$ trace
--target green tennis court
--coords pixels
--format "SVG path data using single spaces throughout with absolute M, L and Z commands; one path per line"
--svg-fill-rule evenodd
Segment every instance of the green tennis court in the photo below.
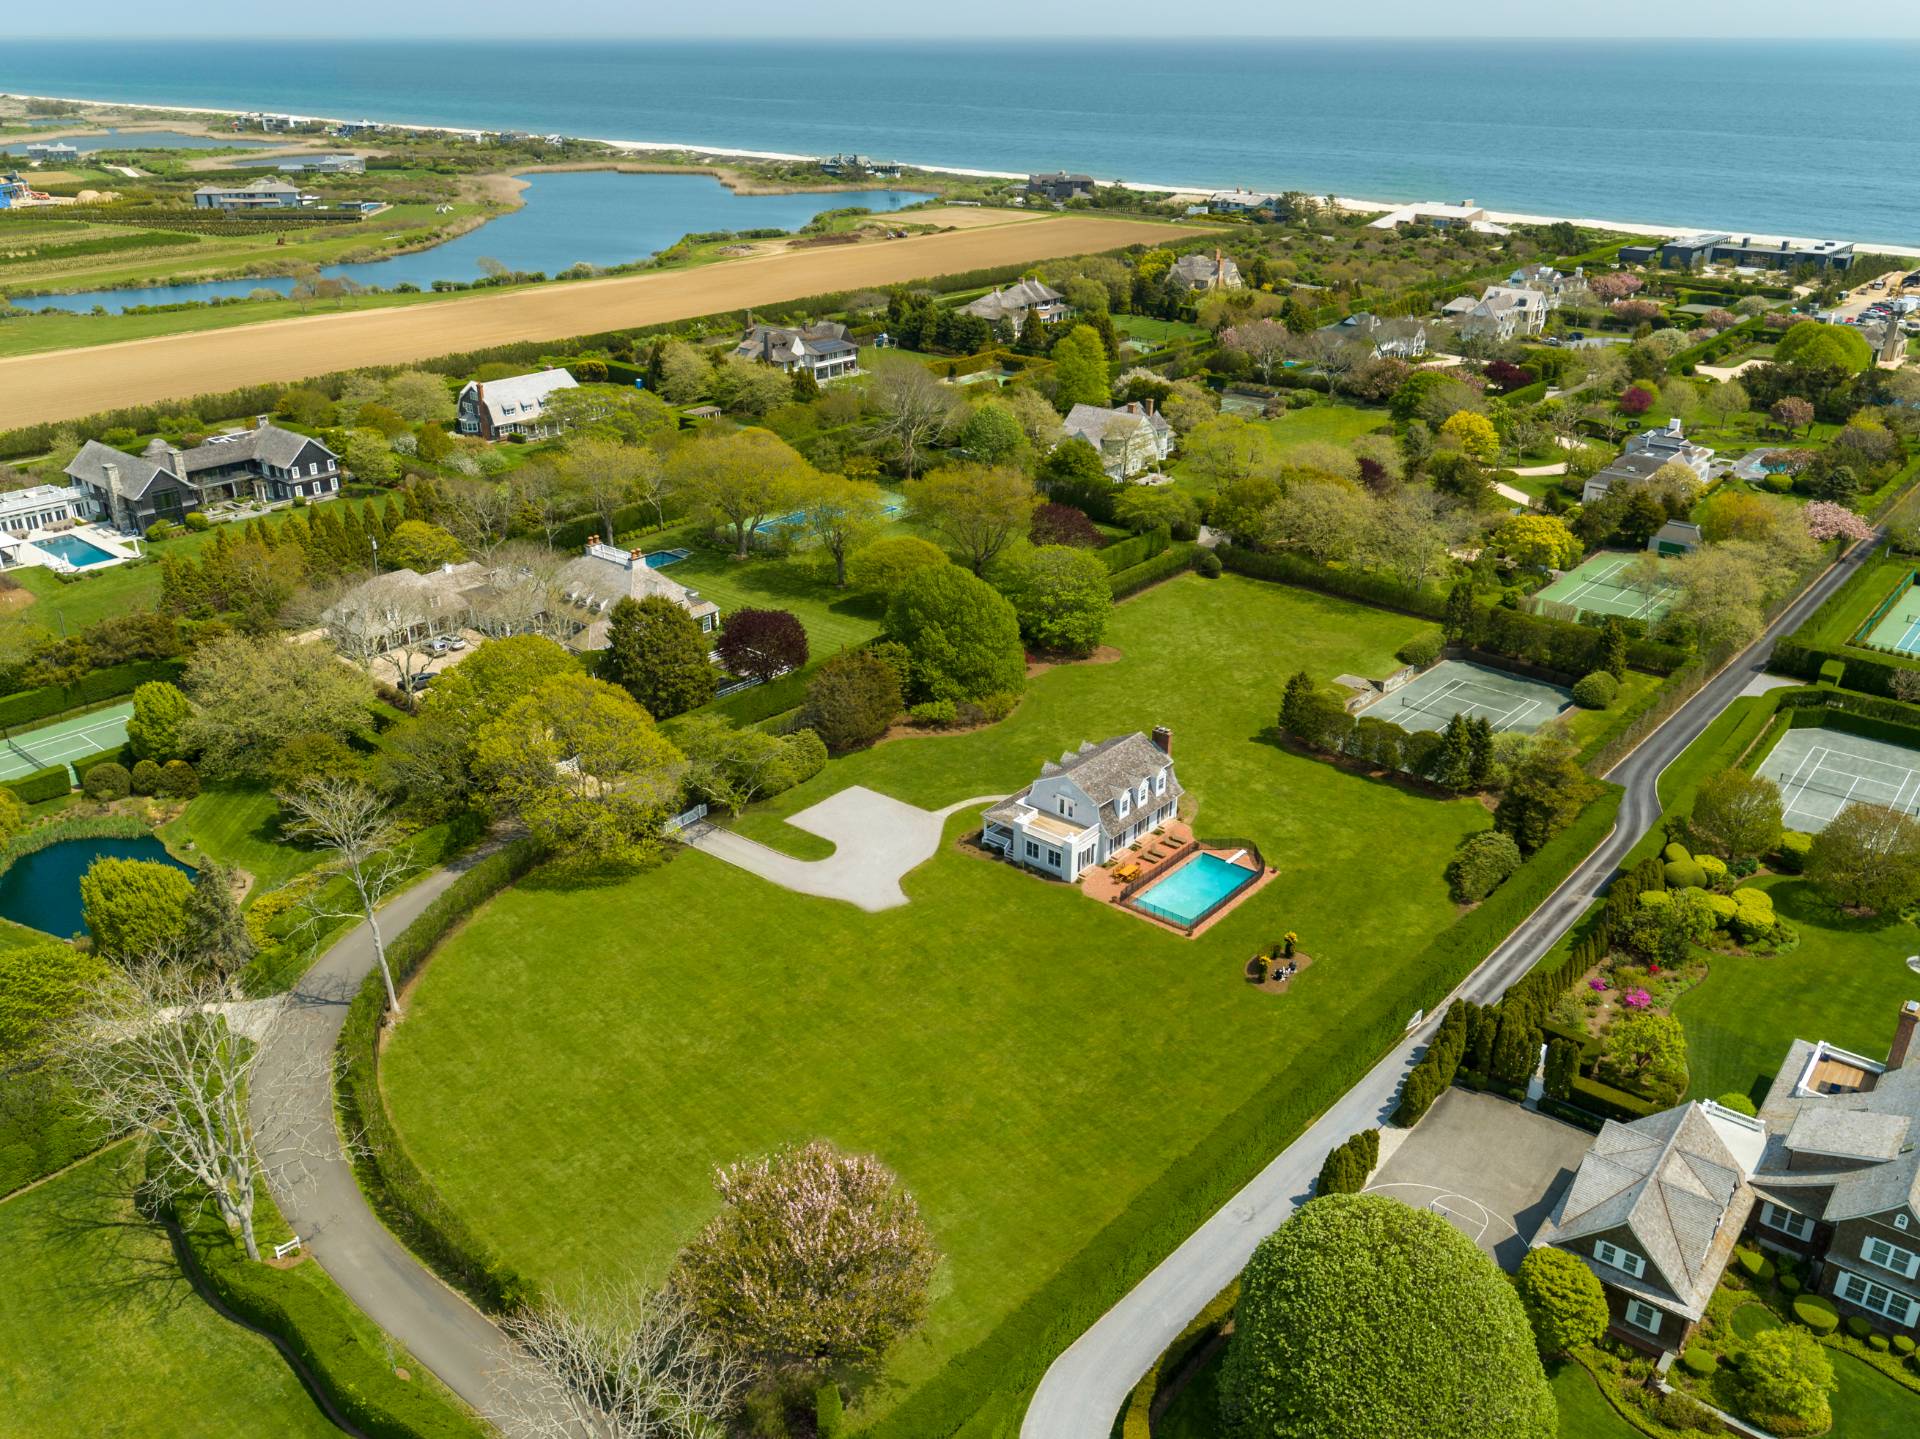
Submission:
M 120 748 L 126 741 L 126 727 L 134 706 L 128 702 L 34 729 L 5 732 L 0 758 L 0 780 L 15 779 L 38 770 Z
M 1920 591 L 1910 583 L 1888 606 L 1884 615 L 1874 625 L 1866 637 L 1866 644 L 1871 647 L 1908 655 L 1920 654 Z
M 1442 730 L 1456 714 L 1489 720 L 1494 730 L 1534 731 L 1571 706 L 1571 692 L 1560 687 L 1464 661 L 1445 660 L 1377 700 L 1363 712 L 1366 716 L 1393 723 L 1408 731 Z
M 1673 586 L 1664 577 L 1652 587 L 1633 582 L 1642 552 L 1600 551 L 1539 593 L 1537 599 L 1563 604 L 1583 612 L 1642 619 L 1650 623 L 1662 617 L 1671 606 Z

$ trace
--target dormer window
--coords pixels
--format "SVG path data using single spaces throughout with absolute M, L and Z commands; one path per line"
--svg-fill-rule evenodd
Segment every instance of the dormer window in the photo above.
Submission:
M 1644 1276 L 1646 1268 L 1646 1260 L 1638 1254 L 1624 1250 L 1606 1241 L 1597 1241 L 1594 1247 L 1594 1258 L 1599 1262 L 1622 1271 L 1636 1278 Z
M 1145 805 L 1149 799 L 1149 786 L 1146 781 L 1142 781 L 1139 786 L 1138 791 L 1138 800 L 1140 804 Z
M 1167 770 L 1161 769 L 1155 776 L 1154 786 L 1156 794 L 1165 794 L 1167 786 Z
M 1065 817 L 1072 817 L 1072 805 L 1070 800 L 1064 796 L 1059 796 L 1056 800 L 1059 814 Z
M 1131 792 L 1122 790 L 1119 794 L 1117 800 L 1117 814 L 1123 818 L 1131 812 Z

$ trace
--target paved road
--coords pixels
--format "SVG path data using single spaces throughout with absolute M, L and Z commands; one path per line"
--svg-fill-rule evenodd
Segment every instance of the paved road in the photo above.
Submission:
M 1410 1036 L 1054 1361 L 1032 1399 L 1022 1424 L 1021 1439 L 1108 1439 L 1115 1416 L 1135 1383 L 1187 1323 L 1244 1268 L 1255 1247 L 1306 1201 L 1327 1151 L 1361 1128 L 1382 1124 L 1392 1112 L 1401 1083 L 1445 1007 L 1438 1006 L 1427 1024 Z M 1873 551 L 1871 541 L 1858 545 L 1807 590 L 1762 636 L 1614 769 L 1607 777 L 1626 789 L 1614 831 L 1455 992 L 1480 1003 L 1491 1002 L 1553 946 L 1586 909 L 1625 856 L 1661 815 L 1655 784 L 1661 772 L 1737 697 L 1759 678 L 1775 639 L 1798 626 Z
M 314 1257 L 354 1303 L 467 1402 L 480 1409 L 489 1401 L 490 1376 L 504 1361 L 507 1343 L 491 1322 L 412 1257 L 369 1209 L 344 1153 L 334 1117 L 331 1056 L 349 1004 L 376 963 L 369 929 L 363 923 L 327 951 L 288 998 L 288 1011 L 270 1035 L 252 1078 L 252 1107 L 263 1159 L 274 1169 L 268 1184 L 283 1215 Z M 417 883 L 381 910 L 383 931 L 390 941 L 489 849 L 484 847 Z

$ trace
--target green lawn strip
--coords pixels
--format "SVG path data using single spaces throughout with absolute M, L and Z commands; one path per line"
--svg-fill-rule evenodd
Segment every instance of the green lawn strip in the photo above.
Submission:
M 813 655 L 818 658 L 869 640 L 880 631 L 881 608 L 868 597 L 833 589 L 830 573 L 824 575 L 808 557 L 734 559 L 730 555 L 710 549 L 695 549 L 690 556 L 662 572 L 720 606 L 723 617 L 740 608 L 779 609 L 793 612 L 806 630 Z
M 279 805 L 270 791 L 245 785 L 215 785 L 201 791 L 180 816 L 157 831 L 170 848 L 191 861 L 202 856 L 245 870 L 255 878 L 249 901 L 319 864 L 320 852 L 284 839 L 279 830 Z
M 1361 436 L 1392 425 L 1391 416 L 1383 409 L 1365 408 L 1343 403 L 1323 403 L 1296 410 L 1291 410 L 1267 423 L 1283 449 L 1296 444 L 1323 442 L 1344 445 Z
M 814 1135 L 882 1156 L 920 1196 L 945 1256 L 928 1325 L 893 1356 L 861 1416 L 876 1419 L 998 1324 L 1252 1093 L 1311 1090 L 1326 1070 L 1323 1048 L 1377 1027 L 1405 989 L 1404 962 L 1455 917 L 1440 872 L 1455 842 L 1488 822 L 1479 804 L 1431 799 L 1284 751 L 1263 739 L 1285 673 L 1382 672 L 1418 622 L 1284 587 L 1185 576 L 1117 609 L 1108 638 L 1127 658 L 1048 671 L 1008 722 L 970 735 L 894 742 L 843 760 L 772 807 L 782 815 L 857 783 L 927 807 L 1017 787 L 1078 741 L 1167 722 L 1202 834 L 1255 839 L 1280 876 L 1195 942 L 951 845 L 904 881 L 912 903 L 878 915 L 789 893 L 695 851 L 627 882 L 581 894 L 532 878 L 474 915 L 423 977 L 381 1066 L 397 1129 L 457 1213 L 535 1282 L 582 1279 L 615 1250 L 656 1276 L 713 1211 L 711 1166 Z M 1278 1004 L 1239 981 L 1244 955 L 1290 927 L 1316 956 L 1316 968 Z M 524 1204 L 528 1184 L 557 1197 L 553 1204 Z M 962 812 L 948 824 L 949 841 L 978 821 Z
M 1227 1350 L 1224 1346 L 1215 1351 L 1201 1367 L 1194 1371 L 1152 1427 L 1152 1439 L 1224 1439 L 1226 1429 L 1219 1412 L 1219 1381 Z
M 132 1211 L 129 1181 L 118 1172 L 131 1151 L 122 1145 L 0 1205 L 0 1354 L 0 1411 L 8 1434 L 39 1436 L 85 1434 L 106 1439 L 250 1439 L 263 1433 L 320 1438 L 338 1434 L 269 1342 L 221 1318 L 194 1293 L 178 1268 L 163 1230 Z
M 1621 1417 L 1598 1387 L 1593 1375 L 1577 1363 L 1569 1361 L 1553 1361 L 1546 1366 L 1559 1414 L 1559 1439 L 1631 1439 L 1641 1431 Z

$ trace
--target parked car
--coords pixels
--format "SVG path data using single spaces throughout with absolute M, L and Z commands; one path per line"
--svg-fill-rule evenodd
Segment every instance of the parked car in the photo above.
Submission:
M 446 648 L 450 651 L 456 652 L 465 650 L 469 643 L 463 635 L 456 634 L 446 638 Z
M 443 637 L 436 637 L 429 641 L 425 648 L 427 653 L 432 656 L 437 657 L 446 655 L 450 648 L 449 641 Z
M 426 672 L 421 672 L 410 677 L 407 687 L 410 692 L 417 693 L 426 689 L 434 678 L 433 674 Z

